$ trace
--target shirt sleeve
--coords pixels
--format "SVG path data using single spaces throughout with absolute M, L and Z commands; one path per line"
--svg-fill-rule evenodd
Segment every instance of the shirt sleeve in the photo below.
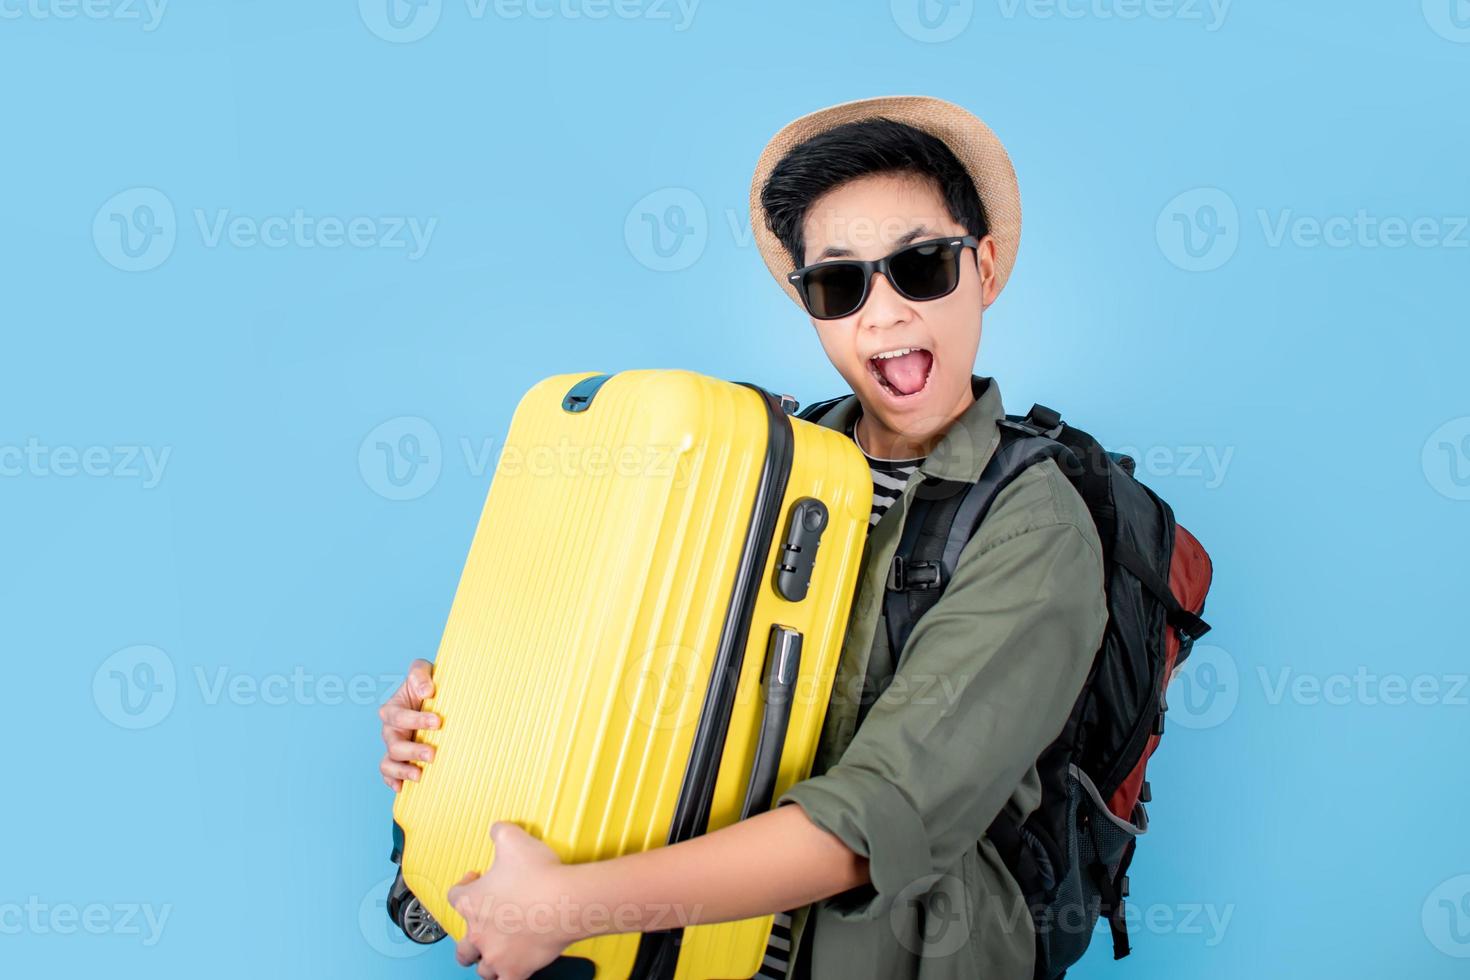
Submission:
M 1078 497 L 1074 502 L 1081 516 L 1003 523 L 969 542 L 941 599 L 916 624 L 889 687 L 873 704 L 839 761 L 824 773 L 793 785 L 776 804 L 799 804 L 811 820 L 869 860 L 870 884 L 825 900 L 839 919 L 862 920 L 885 915 L 904 888 L 953 867 L 965 849 L 974 847 L 1049 742 L 1061 732 L 1086 676 L 1106 625 L 1103 567 L 1096 532 Z

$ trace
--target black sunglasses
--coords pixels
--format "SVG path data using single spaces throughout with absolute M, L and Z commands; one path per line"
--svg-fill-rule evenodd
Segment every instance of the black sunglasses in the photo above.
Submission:
M 873 273 L 882 273 L 899 294 L 913 301 L 928 301 L 948 295 L 957 287 L 960 276 L 959 258 L 964 248 L 978 248 L 979 240 L 970 236 L 929 240 L 911 244 L 875 261 L 846 260 L 826 261 L 795 270 L 787 277 L 798 292 L 811 316 L 816 319 L 837 319 L 851 315 L 861 308 L 868 298 Z

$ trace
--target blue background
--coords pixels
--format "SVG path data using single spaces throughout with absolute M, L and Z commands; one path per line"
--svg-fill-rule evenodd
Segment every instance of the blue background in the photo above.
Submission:
M 0 35 L 5 104 L 0 179 L 3 382 L 0 386 L 0 609 L 12 738 L 0 860 L 0 971 L 10 975 L 456 977 L 448 944 L 420 953 L 387 933 L 381 910 L 391 795 L 378 778 L 377 702 L 413 656 L 432 656 L 512 405 L 533 380 L 556 372 L 673 365 L 763 383 L 809 400 L 840 391 L 806 320 L 769 280 L 745 223 L 749 176 L 763 142 L 790 118 L 834 102 L 892 92 L 934 94 L 972 107 L 1005 139 L 1020 175 L 1027 221 L 1016 275 L 987 318 L 979 369 L 1000 379 L 1011 410 L 1045 399 L 1113 445 L 1155 452 L 1145 474 L 1213 552 L 1217 577 L 1197 666 L 1174 687 L 1171 733 L 1153 767 L 1154 827 L 1135 862 L 1133 904 L 1145 912 L 1131 961 L 1112 966 L 1102 937 L 1075 977 L 1464 976 L 1470 944 L 1470 857 L 1464 753 L 1470 734 L 1463 614 L 1470 517 L 1470 394 L 1465 381 L 1470 138 L 1464 112 L 1470 16 L 1464 4 L 1232 3 L 1223 20 L 1184 0 L 1130 20 L 1107 0 L 1050 7 L 986 0 L 931 7 L 928 28 L 912 2 L 703 3 L 687 23 L 673 4 L 635 3 L 599 20 L 568 0 L 548 18 L 443 0 L 394 30 L 382 1 L 177 3 L 153 26 L 140 6 L 63 19 L 65 0 L 6 1 Z M 254 222 L 300 210 L 314 219 L 366 217 L 375 236 L 401 215 L 435 223 L 427 249 L 330 247 L 303 232 L 278 247 L 209 237 L 220 212 Z M 1272 231 L 1282 221 L 1356 216 L 1431 220 L 1417 246 L 1354 230 L 1339 248 Z M 97 911 L 97 936 L 25 906 Z M 156 938 L 123 918 L 128 904 L 169 915 Z M 157 480 L 128 455 L 144 449 L 167 462 Z

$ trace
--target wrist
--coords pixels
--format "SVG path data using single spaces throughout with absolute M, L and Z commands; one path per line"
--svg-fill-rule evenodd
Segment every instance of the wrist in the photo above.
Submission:
M 600 900 L 594 891 L 597 878 L 592 869 L 600 862 L 589 863 L 560 865 L 555 869 L 553 886 L 555 894 L 561 898 L 569 912 L 562 924 L 563 936 L 569 944 L 607 933 L 610 929 L 600 928 L 607 917 L 596 914 Z

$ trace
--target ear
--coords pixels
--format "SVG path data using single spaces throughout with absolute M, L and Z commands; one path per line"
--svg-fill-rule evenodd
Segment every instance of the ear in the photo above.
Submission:
M 987 234 L 975 250 L 975 260 L 980 277 L 982 294 L 982 308 L 986 308 L 994 302 L 999 292 L 995 261 L 995 247 L 993 237 Z

